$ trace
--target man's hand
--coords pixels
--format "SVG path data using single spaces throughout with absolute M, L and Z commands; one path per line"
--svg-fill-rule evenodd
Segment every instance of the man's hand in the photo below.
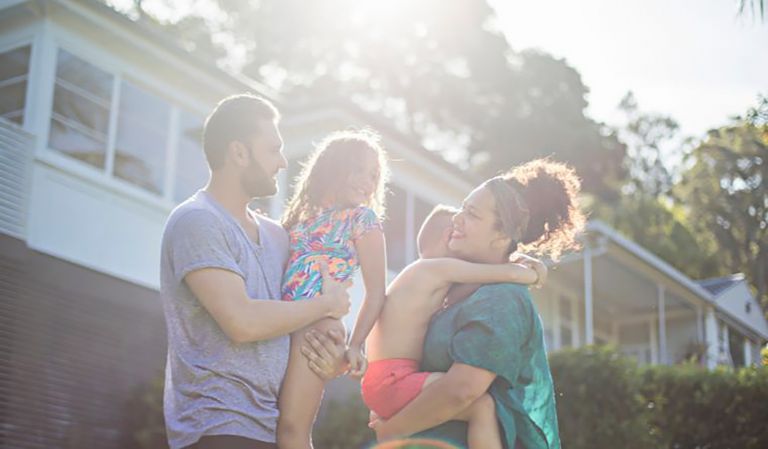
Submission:
M 537 274 L 537 281 L 533 286 L 539 288 L 544 285 L 548 274 L 547 266 L 540 260 L 521 253 L 515 253 L 512 258 L 512 262 L 524 265 L 534 270 Z
M 346 357 L 349 364 L 349 370 L 348 374 L 353 377 L 359 378 L 363 376 L 367 368 L 367 360 L 360 346 L 350 346 L 346 352 Z
M 352 281 L 340 282 L 333 278 L 329 273 L 328 265 L 326 261 L 321 261 L 319 266 L 322 277 L 322 290 L 323 300 L 328 301 L 328 312 L 327 316 L 331 318 L 340 319 L 348 313 L 351 306 L 350 298 L 347 289 L 352 286 Z
M 309 367 L 320 377 L 325 380 L 331 380 L 345 373 L 347 369 L 345 337 L 342 333 L 332 329 L 326 333 L 322 333 L 315 330 L 311 330 L 305 334 L 305 342 L 301 348 L 302 353 L 308 360 Z

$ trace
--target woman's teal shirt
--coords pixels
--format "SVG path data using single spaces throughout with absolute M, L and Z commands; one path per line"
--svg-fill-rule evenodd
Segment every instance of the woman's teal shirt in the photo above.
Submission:
M 552 379 L 547 360 L 541 322 L 527 287 L 517 284 L 491 284 L 479 288 L 472 296 L 446 309 L 433 318 L 425 340 L 422 367 L 424 371 L 446 372 L 454 362 L 475 366 L 498 374 L 489 391 L 496 403 L 496 413 L 503 430 L 505 448 L 514 449 L 521 444 L 527 449 L 560 449 L 560 444 Z M 451 421 L 416 436 L 442 439 L 466 447 L 466 422 Z

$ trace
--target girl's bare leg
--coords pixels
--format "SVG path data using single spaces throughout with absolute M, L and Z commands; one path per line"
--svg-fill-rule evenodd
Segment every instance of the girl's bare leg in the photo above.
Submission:
M 291 334 L 291 345 L 288 366 L 279 397 L 279 408 L 280 414 L 277 431 L 277 442 L 280 449 L 312 449 L 311 435 L 312 429 L 323 394 L 325 381 L 318 376 L 309 368 L 308 361 L 301 353 L 301 347 L 304 341 L 304 336 L 308 330 L 315 329 L 324 333 L 331 329 L 337 329 L 341 332 L 345 332 L 343 325 L 339 320 L 329 319 L 323 319 L 306 328 Z
M 494 399 L 487 393 L 476 400 L 469 406 L 454 417 L 454 419 L 468 422 L 468 439 L 469 449 L 503 449 L 503 445 L 501 439 L 501 432 L 496 416 Z M 444 375 L 444 373 L 432 373 L 426 379 L 422 389 Z

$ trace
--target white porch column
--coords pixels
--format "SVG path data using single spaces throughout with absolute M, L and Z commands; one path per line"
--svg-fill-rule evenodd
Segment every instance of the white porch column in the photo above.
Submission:
M 552 297 L 552 304 L 553 316 L 552 320 L 553 324 L 553 342 L 554 350 L 558 350 L 562 348 L 561 321 L 560 300 L 558 294 L 557 294 Z
M 719 354 L 719 361 L 730 366 L 734 366 L 733 361 L 730 350 L 730 343 L 729 328 L 726 323 L 722 323 L 721 334 L 721 338 Z
M 649 333 L 649 343 L 651 363 L 654 364 L 658 364 L 659 362 L 658 348 L 659 348 L 657 337 L 658 333 L 657 332 L 656 320 L 650 318 L 648 319 Z
M 592 253 L 588 241 L 584 247 L 583 253 L 584 255 L 584 286 L 585 308 L 585 344 L 590 345 L 594 344 L 593 325 L 593 285 L 592 262 Z
M 405 224 L 406 222 L 405 237 L 405 246 L 406 262 L 409 263 L 416 259 L 417 254 L 415 243 L 416 240 L 414 218 L 414 206 L 415 202 L 413 193 L 407 189 L 406 194 Z
M 666 308 L 665 289 L 663 285 L 657 283 L 657 295 L 658 317 L 659 348 L 659 363 L 668 365 L 666 332 Z
M 718 327 L 716 318 L 714 308 L 708 307 L 706 311 L 705 332 L 706 345 L 707 349 L 706 354 L 706 364 L 708 369 L 713 369 L 717 366 L 717 362 L 719 349 L 719 344 Z
M 579 315 L 579 305 L 577 300 L 569 300 L 570 310 L 570 314 L 572 318 L 572 324 L 571 328 L 572 338 L 572 343 L 573 347 L 579 347 L 583 346 L 580 333 Z
M 744 338 L 744 365 L 747 366 L 751 366 L 753 362 L 752 359 L 752 346 L 751 342 L 748 338 Z
M 703 313 L 701 306 L 696 306 L 696 321 L 697 339 L 698 343 L 703 343 L 705 340 L 704 334 Z

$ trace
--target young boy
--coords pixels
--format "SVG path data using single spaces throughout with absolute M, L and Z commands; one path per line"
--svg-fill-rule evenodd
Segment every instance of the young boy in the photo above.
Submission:
M 367 340 L 369 366 L 362 380 L 362 396 L 367 406 L 380 417 L 386 419 L 393 415 L 419 394 L 424 387 L 444 374 L 419 372 L 423 343 L 432 315 L 440 309 L 448 291 L 454 283 L 487 283 L 510 282 L 531 284 L 543 282 L 547 269 L 541 261 L 523 256 L 526 266 L 514 263 L 492 265 L 473 263 L 450 257 L 448 243 L 452 229 L 451 220 L 456 211 L 444 206 L 437 206 L 425 220 L 417 238 L 420 259 L 407 266 L 388 287 L 385 305 Z M 486 393 L 454 419 L 468 421 L 468 440 L 470 449 L 502 449 L 502 444 L 493 399 Z

